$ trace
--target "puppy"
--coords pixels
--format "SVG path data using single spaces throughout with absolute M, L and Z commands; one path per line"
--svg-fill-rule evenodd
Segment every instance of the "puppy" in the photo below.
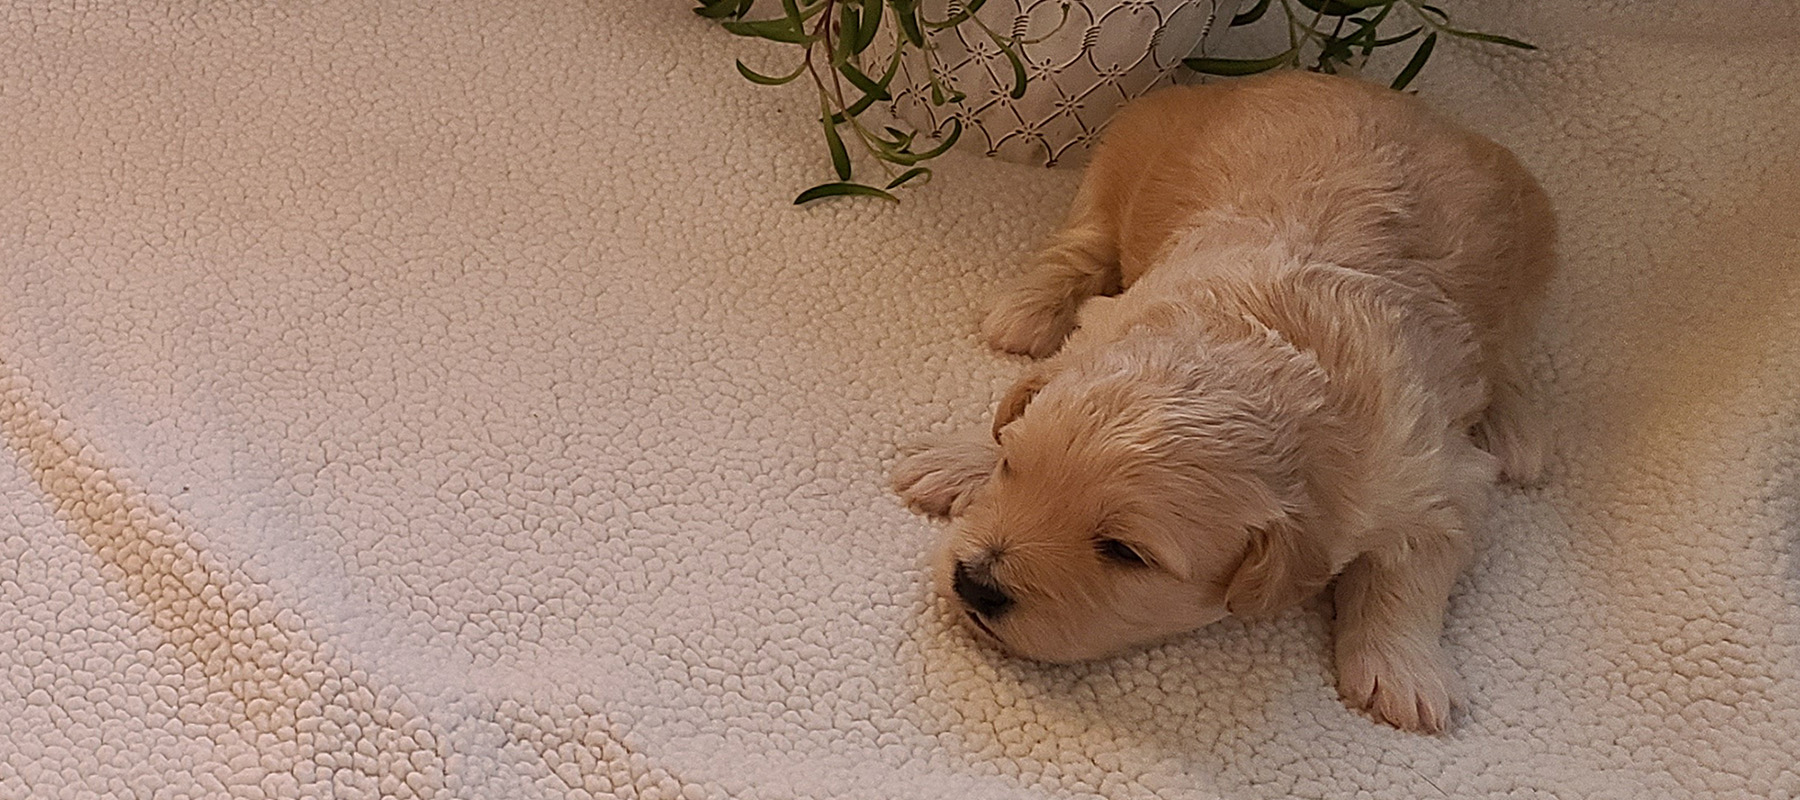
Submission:
M 1531 483 L 1541 471 L 1546 441 L 1526 396 L 1520 360 L 1536 303 L 1553 269 L 1554 219 L 1544 192 L 1506 149 L 1450 122 L 1410 96 L 1348 78 L 1290 72 L 1229 83 L 1163 90 L 1124 108 L 1097 148 L 1066 221 L 1021 282 L 1001 295 L 981 327 L 992 347 L 1039 358 L 1000 401 L 991 428 L 926 442 L 909 450 L 893 474 L 895 489 L 917 510 L 954 519 L 936 558 L 936 580 L 975 635 L 1022 657 L 1057 662 L 1098 658 L 1198 628 L 1229 615 L 1264 616 L 1298 603 L 1335 581 L 1335 649 L 1339 689 L 1348 703 L 1402 729 L 1437 732 L 1447 725 L 1455 681 L 1439 641 L 1449 592 L 1471 551 L 1497 477 Z M 1084 300 L 1116 293 L 1103 310 L 1077 318 Z

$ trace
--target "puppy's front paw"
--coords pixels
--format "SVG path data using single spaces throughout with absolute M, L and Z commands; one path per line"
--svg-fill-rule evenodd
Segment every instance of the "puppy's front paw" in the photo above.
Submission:
M 1378 720 L 1404 730 L 1434 734 L 1445 731 L 1454 702 L 1454 677 L 1440 648 L 1434 644 L 1371 643 L 1339 645 L 1337 654 L 1338 684 L 1342 696 L 1349 705 L 1367 711 Z
M 891 473 L 891 485 L 911 508 L 934 517 L 954 517 L 966 503 L 971 493 L 988 479 L 997 459 L 997 447 L 986 431 L 973 430 L 924 440 L 902 449 L 902 458 Z
M 1001 296 L 983 321 L 982 332 L 985 341 L 993 348 L 1006 352 L 1043 358 L 1053 354 L 1076 326 L 1078 305 L 1061 298 L 1048 297 L 1041 292 L 1030 289 L 1020 289 Z

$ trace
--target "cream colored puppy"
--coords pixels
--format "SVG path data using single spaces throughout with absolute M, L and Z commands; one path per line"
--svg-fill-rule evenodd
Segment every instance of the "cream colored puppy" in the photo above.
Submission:
M 1335 580 L 1338 686 L 1347 701 L 1400 728 L 1436 732 L 1446 727 L 1455 681 L 1439 641 L 1448 594 L 1470 551 L 1497 476 L 1535 481 L 1544 456 L 1543 432 L 1525 397 L 1519 352 L 1553 263 L 1554 220 L 1544 193 L 1507 150 L 1443 118 L 1412 97 L 1355 80 L 1293 72 L 1231 83 L 1165 90 L 1129 105 L 1106 131 L 1066 221 L 1021 283 L 1001 295 L 982 327 L 993 347 L 1040 358 L 1000 402 L 991 428 L 916 446 L 896 468 L 894 486 L 916 509 L 954 518 L 936 565 L 940 586 L 978 635 L 1020 656 L 1051 661 L 1090 660 L 1198 628 L 1228 615 L 1265 615 L 1296 604 Z M 1120 295 L 1076 324 L 1085 299 Z

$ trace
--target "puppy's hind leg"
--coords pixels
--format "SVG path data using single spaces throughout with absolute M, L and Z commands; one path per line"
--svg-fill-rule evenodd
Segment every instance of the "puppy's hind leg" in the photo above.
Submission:
M 1501 361 L 1501 365 L 1492 377 L 1492 397 L 1489 405 L 1475 429 L 1476 442 L 1499 459 L 1502 477 L 1520 486 L 1534 486 L 1542 480 L 1549 449 L 1547 426 L 1529 394 L 1529 379 L 1518 357 L 1509 353 Z
M 981 326 L 986 343 L 998 350 L 1041 358 L 1052 355 L 1076 326 L 1079 306 L 1090 296 L 1116 293 L 1121 286 L 1117 224 L 1100 199 L 1098 164 L 1089 171 L 1062 229 L 1053 235 L 1024 276 L 999 296 Z
M 891 476 L 892 487 L 912 508 L 933 517 L 948 518 L 958 515 L 973 492 L 988 480 L 999 458 L 998 446 L 987 430 L 976 428 L 948 435 L 929 438 L 905 446 Z

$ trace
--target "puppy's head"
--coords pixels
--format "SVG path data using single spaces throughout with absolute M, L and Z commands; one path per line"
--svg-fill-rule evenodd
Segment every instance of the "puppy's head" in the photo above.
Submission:
M 993 473 L 950 530 L 936 566 L 940 590 L 980 635 L 1023 657 L 1060 662 L 1100 657 L 1206 625 L 1228 615 L 1266 613 L 1302 599 L 1328 580 L 1332 565 L 1304 524 L 1312 507 L 1301 472 L 1305 436 L 1324 389 L 1317 365 L 1290 348 L 1236 342 L 1198 355 L 1157 336 L 1139 336 L 1085 355 L 1060 357 L 1029 372 L 1002 400 L 993 425 L 1001 456 Z

